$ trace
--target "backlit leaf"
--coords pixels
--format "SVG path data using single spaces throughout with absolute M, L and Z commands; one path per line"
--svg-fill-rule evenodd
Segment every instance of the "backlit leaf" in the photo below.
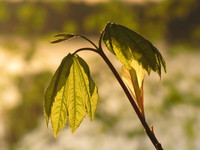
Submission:
M 68 117 L 69 117 L 68 121 L 70 126 L 72 130 L 72 132 L 74 132 L 80 124 L 83 118 L 85 117 L 86 113 L 88 113 L 92 121 L 97 107 L 98 97 L 99 99 L 97 88 L 95 84 L 90 75 L 88 66 L 84 60 L 79 57 L 80 56 L 75 55 L 74 57 L 73 64 L 71 68 L 69 77 L 67 81 L 67 85 L 69 85 L 68 90 L 70 92 L 68 98 L 68 104 L 67 102 L 68 108 Z
M 53 76 L 47 89 L 45 93 L 44 104 L 44 111 L 47 123 L 48 126 L 49 119 L 51 114 L 51 112 L 52 106 L 58 91 L 60 91 L 66 82 L 68 76 L 70 72 L 70 70 L 72 63 L 72 56 L 73 55 L 69 54 L 65 57 L 64 57 L 60 65 Z
M 123 65 L 121 69 L 121 75 L 123 80 L 126 84 L 135 100 L 136 100 L 136 104 L 137 104 L 142 114 L 144 115 L 144 102 L 143 87 L 144 77 L 146 73 L 146 70 L 143 69 L 141 65 L 140 65 L 135 61 L 133 60 L 131 64 L 130 70 L 127 66 Z
M 90 75 L 89 68 L 85 61 L 77 55 L 70 54 L 64 58 L 61 64 L 53 77 L 47 90 L 45 96 L 45 101 L 44 105 L 46 118 L 47 118 L 47 123 L 51 117 L 52 126 L 54 131 L 54 134 L 56 137 L 68 121 L 73 133 L 75 131 L 82 121 L 86 114 L 89 114 L 91 120 L 93 120 L 95 112 L 97 107 L 98 99 L 99 98 L 97 88 L 95 84 Z
M 73 34 L 62 33 L 58 34 L 54 36 L 54 40 L 50 42 L 53 43 L 58 43 L 63 41 L 68 40 L 75 37 L 76 35 Z
M 165 62 L 162 56 L 155 46 L 153 46 L 152 43 L 147 40 L 137 33 L 123 26 L 112 23 L 108 23 L 104 31 L 103 40 L 109 51 L 116 55 L 117 59 L 118 59 L 125 65 L 130 69 L 132 61 L 133 60 L 137 61 L 140 65 L 141 64 L 144 69 L 150 74 L 151 69 L 152 70 L 156 72 L 161 76 L 161 67 L 163 67 L 166 73 L 166 69 Z

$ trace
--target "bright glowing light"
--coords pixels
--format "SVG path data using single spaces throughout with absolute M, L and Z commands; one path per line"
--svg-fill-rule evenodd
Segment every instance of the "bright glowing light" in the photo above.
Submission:
M 17 59 L 12 60 L 8 62 L 7 63 L 7 68 L 6 66 L 7 71 L 14 74 L 18 74 L 22 72 L 23 70 L 23 65 L 24 65 L 22 61 L 22 60 L 15 58 Z

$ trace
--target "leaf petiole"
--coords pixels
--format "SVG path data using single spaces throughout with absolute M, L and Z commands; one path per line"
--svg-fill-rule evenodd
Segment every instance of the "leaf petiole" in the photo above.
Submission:
M 97 49 L 91 48 L 79 48 L 81 49 L 77 49 L 73 54 L 75 54 L 81 51 L 86 51 L 84 50 L 92 51 L 98 53 Z
M 97 45 L 95 44 L 93 44 L 95 43 L 91 41 L 91 40 L 84 36 L 78 34 L 76 35 L 84 39 L 90 43 L 97 49 L 98 49 Z

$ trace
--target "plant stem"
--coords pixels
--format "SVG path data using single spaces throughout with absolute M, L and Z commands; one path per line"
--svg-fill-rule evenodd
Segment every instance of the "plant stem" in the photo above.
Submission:
M 75 51 L 73 54 L 77 53 L 81 51 L 87 50 L 95 52 L 99 54 L 103 59 L 109 67 L 118 81 L 125 93 L 128 98 L 128 99 L 136 113 L 147 134 L 150 139 L 157 150 L 163 150 L 162 146 L 157 139 L 153 131 L 153 128 L 150 129 L 150 128 L 146 121 L 144 116 L 141 113 L 138 107 L 129 91 L 127 87 L 126 86 L 118 73 L 115 68 L 110 61 L 103 51 L 101 45 L 101 36 L 99 43 L 99 48 L 92 42 L 95 46 L 98 49 L 90 48 L 81 48 Z
M 150 128 L 146 121 L 144 117 L 141 113 L 131 94 L 118 73 L 108 58 L 103 51 L 101 47 L 100 49 L 99 47 L 98 52 L 103 59 L 109 67 L 118 81 L 125 93 L 129 100 L 129 102 L 130 102 L 138 117 L 146 132 L 148 136 L 157 150 L 163 150 L 162 146 L 157 139 L 153 131 L 153 129 L 150 129 Z
M 87 48 L 81 48 L 76 50 L 73 54 L 75 54 L 81 51 L 86 51 L 84 50 L 92 51 L 98 53 L 97 50 L 98 49 L 91 48 L 87 47 L 89 48 L 85 47 Z
M 84 39 L 90 43 L 97 49 L 98 49 L 97 45 L 92 42 L 91 40 L 84 36 L 78 34 L 76 35 Z

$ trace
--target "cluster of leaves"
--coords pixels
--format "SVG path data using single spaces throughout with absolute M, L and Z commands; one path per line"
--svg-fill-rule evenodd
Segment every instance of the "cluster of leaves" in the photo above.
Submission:
M 94 82 L 90 76 L 89 69 L 85 61 L 76 54 L 68 54 L 63 60 L 60 65 L 53 77 L 47 90 L 45 96 L 45 114 L 47 121 L 47 125 L 51 117 L 52 126 L 54 130 L 54 135 L 57 136 L 60 131 L 68 121 L 71 128 L 73 133 L 74 132 L 88 112 L 89 115 L 92 121 L 93 120 L 97 105 L 98 97 L 97 87 L 96 87 Z
M 99 46 L 97 46 L 87 38 L 83 36 L 72 34 L 59 34 L 55 36 L 56 40 L 52 41 L 52 43 L 56 43 L 64 41 L 70 39 L 74 37 L 81 37 L 85 39 L 91 43 L 95 48 L 83 48 L 76 51 L 72 54 L 69 53 L 62 61 L 60 65 L 54 75 L 46 91 L 45 95 L 44 106 L 44 110 L 47 122 L 47 126 L 50 119 L 54 131 L 54 135 L 57 136 L 61 130 L 65 125 L 68 121 L 73 133 L 77 129 L 85 116 L 89 114 L 91 120 L 93 120 L 97 106 L 99 97 L 97 88 L 95 84 L 90 75 L 89 68 L 87 64 L 82 58 L 77 55 L 78 51 L 83 50 L 91 50 L 97 53 L 105 60 L 106 55 L 104 54 L 102 49 L 101 42 L 103 41 L 109 51 L 113 53 L 119 61 L 121 61 L 123 65 L 121 71 L 121 75 L 128 88 L 134 99 L 140 112 L 144 117 L 143 94 L 143 82 L 145 74 L 146 73 L 150 74 L 151 69 L 156 72 L 161 76 L 161 67 L 163 66 L 166 72 L 165 62 L 159 51 L 147 40 L 140 35 L 133 31 L 123 26 L 112 23 L 108 23 L 103 31 L 99 40 Z
M 143 96 L 143 82 L 146 71 L 149 75 L 151 71 L 152 70 L 156 72 L 161 76 L 161 66 L 163 66 L 166 73 L 166 71 L 165 62 L 159 51 L 152 45 L 152 43 L 145 39 L 140 35 L 133 31 L 123 26 L 114 24 L 108 24 L 105 29 L 105 33 L 103 39 L 109 51 L 111 51 L 114 55 L 115 53 L 116 58 L 122 62 L 123 64 L 121 71 L 121 74 L 122 78 L 128 87 L 142 114 L 144 115 Z

